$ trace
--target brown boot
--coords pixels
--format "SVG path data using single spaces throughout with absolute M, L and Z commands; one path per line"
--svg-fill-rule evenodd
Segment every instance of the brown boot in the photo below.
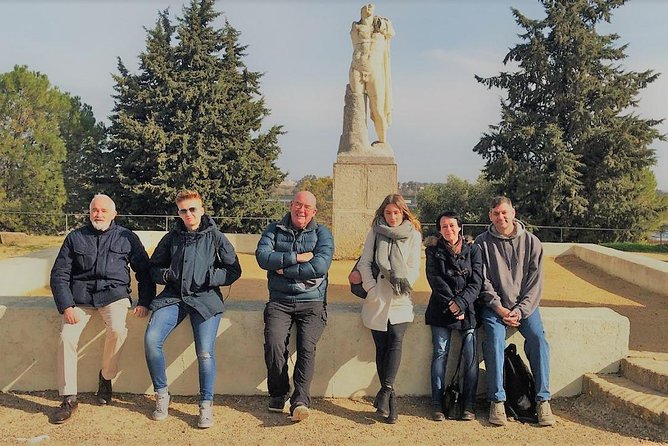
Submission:
M 61 424 L 68 420 L 73 414 L 77 410 L 78 404 L 76 397 L 69 396 L 65 396 L 60 406 L 53 415 L 52 420 L 53 424 Z
M 539 401 L 538 404 L 537 411 L 538 417 L 538 421 L 540 426 L 551 426 L 556 423 L 556 419 L 551 410 L 549 401 Z
M 490 404 L 489 422 L 494 425 L 503 426 L 507 424 L 507 418 L 505 410 L 504 401 L 494 402 L 493 400 Z

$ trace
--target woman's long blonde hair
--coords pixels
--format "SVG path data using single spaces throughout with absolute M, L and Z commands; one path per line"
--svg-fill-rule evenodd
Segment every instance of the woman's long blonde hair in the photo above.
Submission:
M 401 210 L 404 218 L 410 221 L 418 232 L 421 232 L 421 225 L 418 219 L 413 215 L 408 207 L 404 198 L 401 194 L 391 194 L 386 197 L 376 211 L 372 223 L 372 227 L 380 217 L 384 220 L 384 212 L 386 205 L 393 204 Z

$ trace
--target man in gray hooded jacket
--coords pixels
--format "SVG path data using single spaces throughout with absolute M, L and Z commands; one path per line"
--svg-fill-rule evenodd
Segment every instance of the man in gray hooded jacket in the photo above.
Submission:
M 504 404 L 506 397 L 503 381 L 504 350 L 507 327 L 516 327 L 525 339 L 525 352 L 529 360 L 531 370 L 536 382 L 536 399 L 539 424 L 546 426 L 554 424 L 555 420 L 549 404 L 549 345 L 546 339 L 539 308 L 543 285 L 542 257 L 543 253 L 542 244 L 536 236 L 527 231 L 524 224 L 515 218 L 515 210 L 510 199 L 500 196 L 492 200 L 489 212 L 490 224 L 487 230 L 476 238 L 476 243 L 482 250 L 484 279 L 480 297 L 483 303 L 481 314 L 482 324 L 485 328 L 485 340 L 483 344 L 483 353 L 486 366 L 488 396 L 491 402 L 489 420 L 491 424 L 505 425 L 507 421 Z

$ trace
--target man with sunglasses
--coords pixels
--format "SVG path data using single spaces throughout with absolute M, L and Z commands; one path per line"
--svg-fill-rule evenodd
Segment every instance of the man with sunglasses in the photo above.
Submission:
M 326 309 L 327 273 L 332 261 L 334 247 L 332 234 L 325 226 L 318 224 L 314 218 L 317 212 L 315 196 L 311 192 L 301 191 L 296 194 L 290 204 L 290 212 L 279 221 L 270 224 L 262 234 L 255 253 L 259 266 L 267 271 L 269 299 L 264 311 L 265 361 L 268 375 L 269 411 L 282 413 L 290 390 L 287 361 L 289 353 L 287 348 L 292 325 L 297 325 L 297 356 L 293 376 L 294 390 L 290 398 L 290 413 L 292 421 L 301 421 L 309 416 L 310 386 L 314 372 L 316 345 L 325 328 L 327 316 Z
M 58 311 L 64 315 L 58 349 L 58 375 L 59 393 L 64 399 L 50 421 L 58 424 L 66 422 L 77 408 L 77 349 L 80 336 L 95 311 L 100 314 L 106 326 L 105 342 L 97 396 L 97 402 L 103 405 L 110 404 L 112 399 L 112 380 L 117 376 L 120 353 L 127 336 L 126 317 L 131 304 L 129 264 L 135 272 L 138 283 L 139 304 L 134 310 L 135 315 L 142 316 L 144 307 L 155 295 L 156 288 L 150 277 L 148 255 L 136 234 L 114 222 L 117 213 L 114 201 L 106 195 L 98 194 L 92 200 L 89 207 L 90 215 L 88 224 L 69 233 L 65 239 L 51 271 L 50 285 Z
M 151 317 L 145 335 L 145 356 L 156 396 L 156 408 L 152 415 L 153 420 L 161 421 L 167 418 L 170 399 L 163 346 L 168 336 L 185 318 L 189 317 L 193 334 L 199 371 L 199 384 L 200 390 L 198 428 L 210 428 L 213 424 L 213 405 L 216 370 L 215 361 L 215 343 L 224 307 L 220 286 L 230 285 L 241 276 L 241 267 L 233 246 L 226 237 L 217 227 L 213 219 L 206 215 L 200 194 L 193 190 L 184 190 L 178 193 L 175 200 L 179 217 L 171 231 L 162 238 L 151 257 L 151 276 L 156 283 L 165 285 L 164 290 L 150 303 Z

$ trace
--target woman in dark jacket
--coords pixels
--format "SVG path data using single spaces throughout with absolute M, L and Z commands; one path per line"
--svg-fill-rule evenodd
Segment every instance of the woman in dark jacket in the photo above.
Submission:
M 212 407 L 215 375 L 215 342 L 220 321 L 224 309 L 220 286 L 229 285 L 241 276 L 241 268 L 233 247 L 223 233 L 218 230 L 213 220 L 205 214 L 200 195 L 197 191 L 184 190 L 177 195 L 176 202 L 180 219 L 176 221 L 173 229 L 162 238 L 151 257 L 151 276 L 156 283 L 165 285 L 164 289 L 149 305 L 153 312 L 145 334 L 145 349 L 146 359 L 156 395 L 156 409 L 153 413 L 154 420 L 162 420 L 167 417 L 170 398 L 168 391 L 163 346 L 167 337 L 186 317 L 190 316 L 199 368 L 200 400 L 200 412 L 198 427 L 207 428 L 213 425 Z
M 483 281 L 481 252 L 478 247 L 468 243 L 462 238 L 460 217 L 455 212 L 444 212 L 437 218 L 436 223 L 439 233 L 438 237 L 428 237 L 426 241 L 426 275 L 432 291 L 425 316 L 426 323 L 431 326 L 432 334 L 433 354 L 431 366 L 431 378 L 433 418 L 437 422 L 445 419 L 441 406 L 441 400 L 445 386 L 446 367 L 452 330 L 459 330 L 462 340 L 462 363 L 460 371 L 463 375 L 463 394 L 464 408 L 462 420 L 475 420 L 475 401 L 478 377 L 475 330 L 477 326 L 474 303 L 478 296 Z

